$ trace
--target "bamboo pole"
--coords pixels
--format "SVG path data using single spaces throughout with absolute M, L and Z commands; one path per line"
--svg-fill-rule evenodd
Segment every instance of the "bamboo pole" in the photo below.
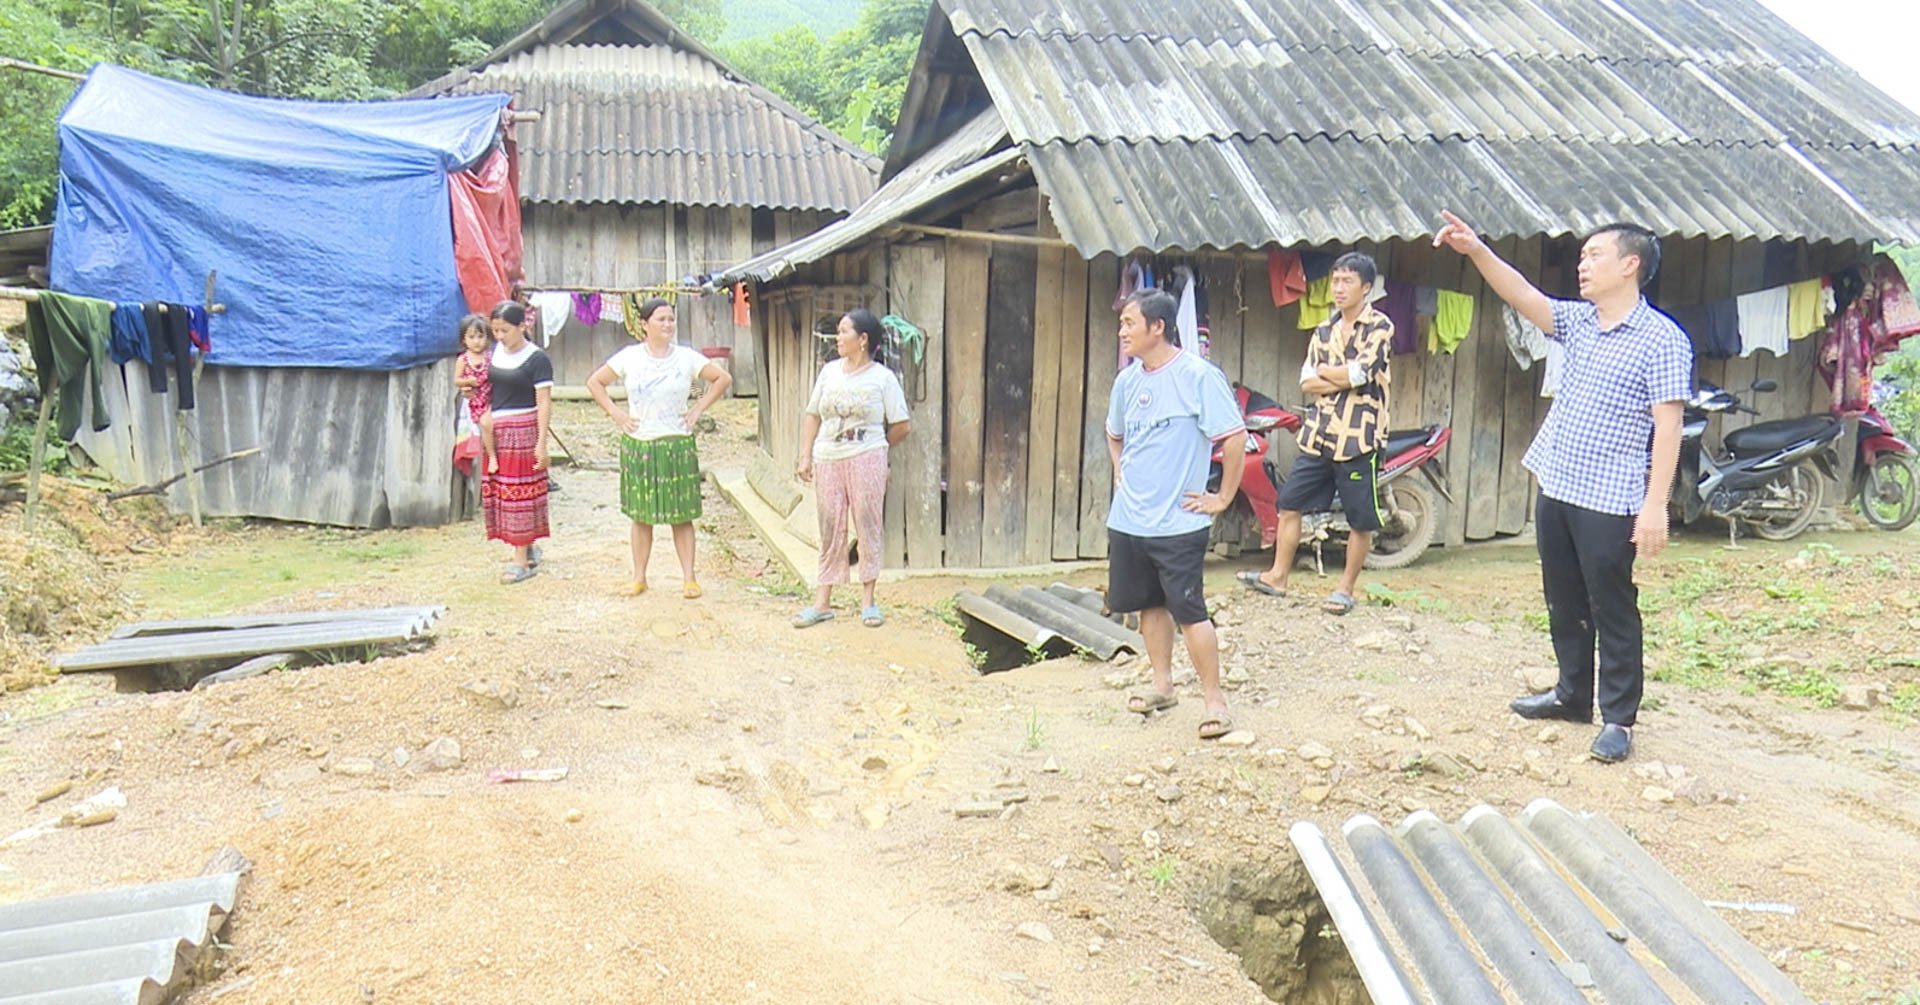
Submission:
M 49 67 L 13 58 L 0 57 L 0 68 L 36 73 L 73 81 L 84 81 L 87 74 L 78 72 Z

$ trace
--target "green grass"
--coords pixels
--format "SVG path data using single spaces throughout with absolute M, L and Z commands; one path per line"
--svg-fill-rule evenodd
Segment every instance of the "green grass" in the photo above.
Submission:
M 1024 742 L 1024 749 L 1031 751 L 1037 751 L 1042 747 L 1045 741 L 1045 727 L 1039 715 L 1037 708 L 1030 708 Z
M 1156 892 L 1164 893 L 1171 887 L 1177 875 L 1180 864 L 1179 857 L 1167 854 L 1159 859 L 1144 872 L 1145 878 L 1153 885 Z
M 219 543 L 183 558 L 148 564 L 131 573 L 126 586 L 143 601 L 145 616 L 152 618 L 201 616 L 239 610 L 284 597 L 345 589 L 393 570 L 421 576 L 430 567 L 463 564 L 462 554 L 477 551 L 477 542 L 445 532 L 406 530 L 363 532 L 325 529 L 300 531 L 265 527 L 239 531 L 246 540 Z M 474 561 L 472 576 L 436 579 L 434 602 L 475 602 L 487 593 L 489 563 Z

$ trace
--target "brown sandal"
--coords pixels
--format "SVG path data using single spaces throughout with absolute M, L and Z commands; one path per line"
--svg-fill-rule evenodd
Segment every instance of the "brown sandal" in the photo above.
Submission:
M 1224 736 L 1233 731 L 1233 723 L 1230 714 L 1226 712 L 1221 712 L 1208 715 L 1200 724 L 1198 730 L 1198 737 L 1203 740 L 1213 740 Z
M 1173 708 L 1178 704 L 1178 698 L 1176 694 L 1155 692 L 1130 696 L 1127 705 L 1129 711 L 1143 716 Z

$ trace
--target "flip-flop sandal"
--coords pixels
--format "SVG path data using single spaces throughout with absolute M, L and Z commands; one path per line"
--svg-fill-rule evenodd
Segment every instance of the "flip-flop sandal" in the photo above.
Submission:
M 1287 597 L 1287 591 L 1275 587 L 1260 579 L 1260 574 L 1253 570 L 1244 570 L 1236 574 L 1236 579 L 1245 587 L 1255 592 L 1272 597 L 1283 598 Z
M 1355 608 L 1356 603 L 1353 597 L 1343 592 L 1335 591 L 1322 603 L 1321 607 L 1324 612 L 1337 616 L 1343 616 L 1351 612 Z
M 1149 692 L 1130 696 L 1127 702 L 1127 710 L 1143 716 L 1173 708 L 1178 704 L 1178 697 L 1174 693 Z
M 870 605 L 862 609 L 861 620 L 863 625 L 870 628 L 881 627 L 885 622 L 884 614 L 878 605 Z
M 504 585 L 511 585 L 533 578 L 536 574 L 532 568 L 517 565 L 509 565 L 502 573 L 498 581 Z
M 1227 713 L 1223 712 L 1210 715 L 1199 724 L 1198 735 L 1201 740 L 1213 740 L 1224 736 L 1233 731 L 1232 717 Z
M 697 583 L 687 583 L 683 585 L 683 599 L 699 599 L 703 594 L 703 588 Z
M 616 592 L 621 597 L 637 597 L 647 592 L 648 586 L 644 581 L 634 581 L 623 586 Z
M 809 628 L 834 618 L 834 613 L 830 611 L 822 611 L 809 607 L 804 609 L 795 616 L 792 622 L 793 626 L 798 629 Z

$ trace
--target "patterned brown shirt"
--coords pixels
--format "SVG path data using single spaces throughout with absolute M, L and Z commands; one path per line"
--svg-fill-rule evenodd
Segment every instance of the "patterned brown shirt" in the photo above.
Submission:
M 1352 460 L 1383 447 L 1387 439 L 1389 372 L 1393 324 L 1385 315 L 1367 306 L 1351 328 L 1337 312 L 1314 331 L 1302 371 L 1303 380 L 1324 365 L 1347 366 L 1351 375 L 1365 378 L 1354 386 L 1328 395 L 1313 395 L 1309 411 L 1297 437 L 1302 451 L 1336 461 Z

